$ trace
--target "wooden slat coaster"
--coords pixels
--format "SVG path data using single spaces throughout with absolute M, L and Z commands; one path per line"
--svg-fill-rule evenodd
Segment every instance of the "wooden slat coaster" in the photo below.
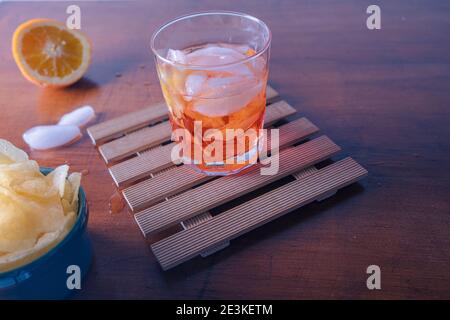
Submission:
M 155 243 L 150 247 L 164 270 L 169 269 L 200 254 L 204 251 L 213 248 L 218 244 L 231 240 L 274 219 L 316 200 L 326 193 L 337 190 L 358 180 L 366 175 L 367 171 L 351 158 L 347 158 L 309 175 L 302 179 L 294 181 L 251 200 L 241 205 L 235 207 L 212 218 L 207 221 L 192 228 L 184 230 Z
M 183 165 L 164 172 L 156 176 L 135 184 L 123 190 L 123 194 L 132 211 L 136 212 L 143 209 L 168 197 L 193 187 L 208 180 L 214 179 L 214 177 L 192 172 L 192 169 Z M 282 148 L 293 144 L 302 140 L 314 133 L 319 129 L 305 118 L 302 118 L 280 127 L 280 138 L 279 147 Z
M 143 235 L 152 240 L 157 232 L 160 240 L 152 244 L 152 250 L 164 271 L 198 255 L 205 257 L 228 246 L 231 240 L 302 206 L 313 201 L 321 201 L 333 195 L 338 190 L 364 177 L 368 172 L 349 157 L 319 169 L 314 165 L 331 157 L 340 151 L 339 147 L 326 136 L 310 137 L 320 130 L 306 118 L 299 118 L 279 126 L 279 150 L 270 144 L 270 129 L 266 138 L 270 155 L 262 161 L 238 174 L 224 177 L 214 177 L 199 173 L 186 165 L 174 165 L 170 156 L 175 143 L 169 141 L 171 133 L 165 104 L 161 103 L 152 107 L 98 124 L 88 129 L 89 134 L 109 168 L 110 173 L 130 208 Z M 267 87 L 267 107 L 265 117 L 265 127 L 270 128 L 281 120 L 295 113 L 295 109 L 281 99 L 273 88 Z M 279 169 L 272 175 L 262 175 L 261 171 L 270 160 L 279 159 Z M 168 236 L 174 228 L 178 223 L 184 229 Z

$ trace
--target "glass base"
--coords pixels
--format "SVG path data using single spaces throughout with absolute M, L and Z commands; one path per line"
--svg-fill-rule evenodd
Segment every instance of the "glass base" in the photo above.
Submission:
M 217 163 L 218 162 L 212 163 L 196 164 L 190 163 L 186 165 L 192 168 L 197 172 L 211 176 L 225 176 L 239 173 L 245 169 L 248 168 L 257 163 L 258 151 L 258 143 L 253 148 L 246 153 L 233 158 L 233 164 L 227 164 L 223 162 Z
M 255 164 L 249 163 L 251 164 L 245 164 L 241 167 L 232 169 L 229 169 L 225 167 L 219 168 L 221 167 L 212 167 L 209 169 L 205 169 L 204 167 L 200 167 L 197 165 L 191 164 L 187 165 L 192 168 L 194 171 L 210 176 L 226 176 L 236 174 L 242 171 L 247 168 L 248 168 Z M 234 168 L 238 165 L 233 165 Z

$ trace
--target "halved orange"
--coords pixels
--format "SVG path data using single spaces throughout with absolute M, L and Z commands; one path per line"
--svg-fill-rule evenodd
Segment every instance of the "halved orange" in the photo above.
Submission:
M 54 20 L 46 19 L 33 19 L 24 23 L 17 28 L 13 36 L 12 45 L 13 56 L 19 68 L 24 76 L 33 83 L 43 86 L 54 87 L 62 87 L 70 85 L 79 80 L 86 72 L 90 63 L 91 57 L 91 46 L 88 38 L 79 31 L 69 29 L 62 23 Z

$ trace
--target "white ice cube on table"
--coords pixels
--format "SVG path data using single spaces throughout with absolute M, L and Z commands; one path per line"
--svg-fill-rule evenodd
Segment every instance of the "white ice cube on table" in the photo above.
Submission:
M 23 134 L 23 138 L 26 143 L 33 149 L 42 150 L 54 148 L 58 147 L 63 146 L 76 141 L 81 137 L 81 132 L 78 126 L 72 125 L 44 125 L 34 127 L 28 130 Z
M 62 116 L 58 123 L 60 125 L 74 125 L 80 127 L 84 126 L 88 123 L 95 117 L 95 112 L 94 110 L 91 106 L 87 105 L 76 109 Z

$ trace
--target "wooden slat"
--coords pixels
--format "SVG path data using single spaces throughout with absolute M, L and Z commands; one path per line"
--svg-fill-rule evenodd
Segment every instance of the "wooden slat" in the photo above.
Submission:
M 165 103 L 161 102 L 150 107 L 115 118 L 92 126 L 87 129 L 87 131 L 94 145 L 98 145 L 122 136 L 124 133 L 128 133 L 164 120 L 168 120 L 168 109 Z M 278 98 L 278 92 L 268 85 L 266 91 L 267 102 L 269 103 Z
M 272 87 L 268 85 L 266 89 L 266 97 L 267 103 L 270 103 L 274 101 L 279 97 L 279 93 Z
M 151 174 L 173 166 L 174 165 L 171 159 L 171 151 L 175 144 L 174 142 L 166 145 L 154 148 L 138 156 L 116 164 L 110 167 L 109 171 L 115 183 L 119 188 L 130 184 L 135 181 L 148 176 Z
M 205 222 L 189 229 L 180 232 L 153 244 L 151 248 L 164 271 L 192 258 L 209 249 L 214 247 L 223 242 L 231 240 L 285 214 L 316 200 L 323 195 L 341 188 L 357 181 L 366 175 L 367 171 L 351 158 L 347 158 L 319 170 L 303 178 L 289 183 L 220 214 Z
M 103 122 L 92 126 L 87 129 L 87 131 L 92 141 L 96 145 L 98 145 L 109 140 L 111 140 L 121 136 L 124 134 L 155 123 L 168 119 L 168 110 L 165 103 L 159 103 L 150 107 L 134 112 L 126 114 L 126 115 L 109 120 Z
M 209 212 L 205 212 L 196 216 L 181 222 L 181 224 L 184 229 L 188 229 L 200 224 L 212 218 L 212 216 Z
M 153 149 L 140 156 L 123 161 L 114 165 L 109 168 L 111 175 L 117 186 L 122 187 L 156 172 L 169 167 L 173 165 L 170 156 L 170 152 L 175 143 L 171 143 L 164 146 Z M 293 114 L 297 111 L 283 100 L 267 106 L 265 117 L 265 128 L 288 116 Z M 167 140 L 170 136 L 170 128 L 166 131 L 160 131 L 162 134 L 167 133 Z M 130 149 L 126 142 L 124 144 L 124 148 Z M 111 142 L 110 144 L 114 144 L 121 139 Z M 106 145 L 104 145 L 100 149 L 104 149 Z M 122 139 L 126 139 L 129 137 L 124 137 Z
M 136 212 L 143 209 L 168 197 L 188 189 L 203 182 L 213 179 L 215 177 L 195 172 L 187 166 L 184 165 L 172 168 L 153 177 L 126 188 L 123 191 L 124 197 L 132 211 Z M 314 133 L 318 131 L 318 128 L 305 118 L 301 118 L 280 127 L 280 148 L 286 147 L 304 139 Z
M 168 201 L 159 203 L 136 214 L 135 219 L 144 235 L 145 236 L 172 226 L 197 215 L 255 190 L 296 172 L 326 159 L 338 152 L 341 149 L 326 136 L 322 136 L 313 140 L 292 148 L 287 149 L 279 153 L 279 168 L 277 174 L 271 175 L 261 175 L 259 169 L 265 165 L 259 163 L 244 174 L 238 175 L 233 175 L 220 178 L 171 198 Z
M 264 123 L 265 128 L 266 127 L 270 126 L 276 122 L 288 116 L 292 115 L 296 113 L 296 109 L 289 105 L 286 101 L 282 100 L 268 105 L 266 108 Z
M 311 167 L 305 169 L 297 172 L 293 174 L 294 178 L 299 179 L 300 179 L 308 175 L 317 171 L 318 170 L 315 166 L 311 166 Z
M 159 145 L 164 142 L 166 142 L 169 138 L 171 130 L 170 122 L 166 121 L 153 126 L 144 128 L 120 138 L 107 143 L 99 147 L 99 151 L 106 163 L 114 162 L 134 154 L 144 149 Z

